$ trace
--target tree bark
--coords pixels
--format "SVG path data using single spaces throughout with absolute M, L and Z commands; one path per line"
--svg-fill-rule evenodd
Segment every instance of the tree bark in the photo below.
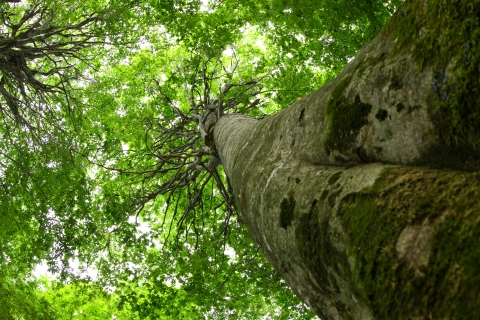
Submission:
M 480 319 L 480 173 L 480 139 L 479 102 L 480 28 L 479 23 L 480 1 L 434 1 L 412 0 L 403 4 L 379 36 L 366 46 L 335 80 L 283 111 L 260 121 L 238 114 L 223 116 L 216 124 L 214 134 L 216 147 L 235 194 L 241 217 L 267 258 L 298 296 L 322 319 Z

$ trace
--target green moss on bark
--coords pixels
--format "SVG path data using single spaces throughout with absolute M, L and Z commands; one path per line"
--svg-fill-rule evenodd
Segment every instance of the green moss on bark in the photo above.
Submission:
M 415 0 L 410 0 L 401 5 L 394 16 L 384 28 L 382 33 L 384 38 L 390 37 L 395 40 L 394 53 L 411 53 L 421 68 L 431 68 L 433 72 L 431 83 L 430 105 L 431 113 L 436 115 L 433 119 L 436 129 L 435 135 L 443 142 L 450 145 L 480 150 L 480 114 L 479 110 L 480 92 L 479 80 L 480 76 L 480 22 L 480 0 L 433 1 Z M 475 157 L 480 160 L 480 153 Z
M 326 115 L 330 121 L 330 127 L 324 142 L 326 153 L 329 155 L 333 150 L 337 150 L 341 152 L 346 152 L 351 148 L 360 129 L 367 124 L 367 117 L 371 110 L 372 106 L 361 102 L 359 95 L 355 96 L 354 103 L 349 103 L 344 91 L 348 86 L 351 80 L 351 76 L 347 76 L 338 83 L 332 93 L 326 108 Z
M 349 255 L 355 260 L 353 279 L 359 294 L 370 302 L 376 319 L 480 319 L 480 237 L 480 175 L 409 168 L 395 168 L 384 173 L 372 187 L 345 197 L 342 201 L 340 215 L 348 237 Z M 405 257 L 399 257 L 397 242 L 401 232 L 408 226 L 424 226 L 433 230 L 427 264 L 414 267 Z

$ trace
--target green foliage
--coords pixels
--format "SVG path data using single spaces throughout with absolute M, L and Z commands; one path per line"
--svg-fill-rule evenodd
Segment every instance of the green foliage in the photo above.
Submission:
M 310 60 L 314 63 L 338 73 L 350 57 L 354 57 L 362 45 L 376 36 L 387 19 L 393 12 L 394 7 L 401 1 L 384 2 L 380 1 L 338 1 L 328 0 L 320 1 L 316 0 L 284 1 L 271 0 L 258 3 L 251 1 L 247 1 L 247 8 L 255 13 L 256 20 L 268 34 L 282 54 L 289 54 L 303 61 Z
M 21 274 L 6 274 L 5 268 L 2 268 L 2 274 L 0 274 L 0 315 L 6 319 L 44 319 L 48 320 L 53 319 L 57 319 L 48 302 L 41 298 L 36 296 L 37 288 L 35 283 L 22 281 Z
M 66 284 L 56 281 L 49 280 L 48 278 L 41 278 L 32 283 L 38 288 L 33 295 L 40 301 L 42 301 L 44 306 L 48 306 L 49 311 L 52 319 L 110 319 L 114 318 L 124 320 L 131 320 L 140 319 L 129 309 L 120 310 L 116 307 L 120 300 L 118 296 L 113 292 L 108 292 L 103 289 L 94 283 L 82 281 L 77 281 Z
M 151 1 L 72 1 L 36 0 L 17 3 L 0 2 L 3 22 L 18 23 L 31 6 L 46 10 L 52 26 L 67 28 L 89 17 L 98 16 L 99 20 L 74 34 L 78 39 L 89 40 L 85 46 L 56 62 L 54 53 L 31 57 L 26 66 L 42 73 L 57 67 L 62 75 L 33 73 L 37 80 L 47 86 L 63 85 L 62 90 L 37 96 L 27 82 L 23 93 L 16 86 L 5 87 L 21 104 L 21 122 L 2 94 L 0 103 L 0 315 L 7 317 L 33 319 L 67 319 L 81 318 L 154 319 L 243 318 L 310 319 L 314 316 L 292 293 L 264 258 L 237 217 L 226 212 L 217 183 L 205 172 L 191 188 L 178 189 L 170 195 L 157 189 L 176 175 L 173 164 L 159 170 L 158 161 L 166 154 L 188 154 L 195 150 L 181 148 L 188 141 L 201 145 L 197 125 L 179 120 L 178 111 L 187 113 L 191 107 L 187 91 L 209 76 L 208 88 L 213 93 L 220 92 L 226 81 L 235 84 L 247 83 L 253 79 L 262 79 L 260 84 L 245 90 L 231 90 L 218 98 L 239 101 L 236 111 L 260 118 L 285 107 L 331 79 L 360 48 L 378 32 L 397 2 L 371 1 L 236 1 L 232 0 L 204 2 L 193 0 Z M 59 276 L 59 280 L 32 279 L 29 274 L 41 261 L 47 261 L 50 270 Z M 293 198 L 284 205 L 285 216 L 282 222 L 287 228 L 294 205 Z M 183 125 L 184 135 L 168 136 L 163 129 Z M 71 38 L 58 35 L 49 38 L 48 45 L 67 43 Z M 33 19 L 23 26 L 21 32 L 39 28 Z M 199 207 L 191 208 L 192 196 L 201 198 Z M 0 38 L 0 63 L 4 63 L 4 46 Z M 86 268 L 98 271 L 98 277 L 89 278 Z M 255 104 L 249 100 L 254 91 L 261 100 Z M 5 24 L 0 30 L 5 38 L 9 28 Z M 2 83 L 9 73 L 1 71 Z M 221 170 L 218 179 L 227 183 Z M 45 42 L 38 41 L 29 50 Z

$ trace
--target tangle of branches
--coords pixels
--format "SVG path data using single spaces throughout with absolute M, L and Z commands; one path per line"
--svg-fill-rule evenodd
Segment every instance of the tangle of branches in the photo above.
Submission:
M 103 163 L 91 162 L 107 170 L 115 171 L 122 175 L 140 177 L 141 189 L 134 191 L 132 202 L 125 207 L 123 221 L 116 230 L 133 214 L 138 216 L 147 203 L 156 199 L 162 194 L 165 198 L 164 219 L 162 225 L 170 223 L 169 236 L 172 229 L 172 220 L 177 221 L 177 242 L 180 235 L 178 230 L 183 230 L 185 240 L 192 231 L 198 240 L 198 214 L 219 209 L 224 211 L 224 224 L 217 236 L 229 234 L 231 216 L 237 213 L 232 191 L 225 176 L 219 166 L 220 162 L 213 139 L 213 134 L 217 120 L 225 114 L 258 109 L 262 102 L 263 87 L 261 83 L 263 78 L 233 81 L 239 63 L 234 54 L 227 64 L 219 58 L 206 59 L 196 54 L 187 65 L 177 67 L 175 77 L 179 77 L 184 85 L 183 91 L 190 107 L 181 109 L 177 100 L 169 93 L 168 80 L 162 84 L 154 78 L 148 88 L 149 92 L 153 99 L 166 106 L 171 116 L 162 115 L 155 119 L 146 121 L 145 150 L 135 151 L 135 158 L 155 159 L 151 165 L 140 170 L 133 165 L 128 170 L 107 165 L 108 160 Z M 117 157 L 118 153 L 109 159 Z
M 34 128 L 33 120 L 39 122 L 46 119 L 48 114 L 53 113 L 54 107 L 48 98 L 60 94 L 65 96 L 69 109 L 72 98 L 71 82 L 81 77 L 81 71 L 78 66 L 80 62 L 89 65 L 91 57 L 85 54 L 82 50 L 104 42 L 99 39 L 97 29 L 108 12 L 96 12 L 84 15 L 67 25 L 62 21 L 63 17 L 53 8 L 40 1 L 31 4 L 23 10 L 6 3 L 15 1 L 1 1 L 0 6 L 0 35 L 0 111 L 4 119 L 9 118 L 19 124 Z

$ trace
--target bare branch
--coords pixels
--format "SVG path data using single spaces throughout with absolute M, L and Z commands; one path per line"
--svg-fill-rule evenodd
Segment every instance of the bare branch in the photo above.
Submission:
M 6 8 L 2 8 L 3 23 L 8 31 L 0 35 L 0 98 L 6 102 L 15 122 L 32 127 L 36 117 L 51 111 L 49 106 L 51 99 L 60 94 L 65 97 L 69 106 L 73 99 L 72 81 L 81 78 L 79 63 L 90 65 L 91 56 L 86 56 L 84 50 L 93 46 L 106 43 L 97 34 L 96 30 L 107 14 L 107 11 L 91 13 L 78 22 L 63 26 L 53 24 L 56 10 L 40 2 L 33 4 L 23 12 L 21 17 L 17 20 L 17 13 Z M 1 1 L 6 3 L 11 1 Z
M 216 121 L 225 114 L 235 112 L 239 107 L 252 110 L 262 103 L 262 81 L 264 77 L 244 81 L 238 80 L 237 70 L 238 60 L 235 55 L 227 65 L 219 59 L 205 59 L 200 55 L 193 55 L 190 64 L 177 66 L 175 78 L 181 77 L 184 82 L 183 90 L 189 106 L 188 110 L 179 107 L 177 93 L 172 97 L 168 82 L 161 82 L 156 79 L 150 79 L 148 93 L 154 101 L 160 101 L 166 109 L 173 112 L 165 113 L 152 120 L 145 120 L 145 146 L 142 150 L 130 151 L 128 157 L 141 159 L 142 167 L 138 169 L 128 161 L 115 161 L 124 151 L 115 151 L 99 160 L 95 160 L 87 155 L 81 154 L 91 163 L 101 168 L 119 173 L 141 184 L 141 189 L 134 192 L 127 210 L 138 213 L 148 202 L 153 201 L 161 195 L 166 195 L 164 219 L 161 226 L 167 228 L 168 235 L 176 229 L 176 242 L 194 232 L 198 242 L 197 216 L 205 210 L 221 210 L 224 214 L 224 222 L 217 236 L 226 238 L 230 231 L 230 223 L 233 215 L 238 214 L 232 189 L 219 168 L 220 163 L 213 139 Z M 215 186 L 215 195 L 211 195 L 212 202 L 208 207 L 204 205 L 204 199 L 208 196 L 209 188 Z M 167 212 L 177 223 L 166 225 Z

